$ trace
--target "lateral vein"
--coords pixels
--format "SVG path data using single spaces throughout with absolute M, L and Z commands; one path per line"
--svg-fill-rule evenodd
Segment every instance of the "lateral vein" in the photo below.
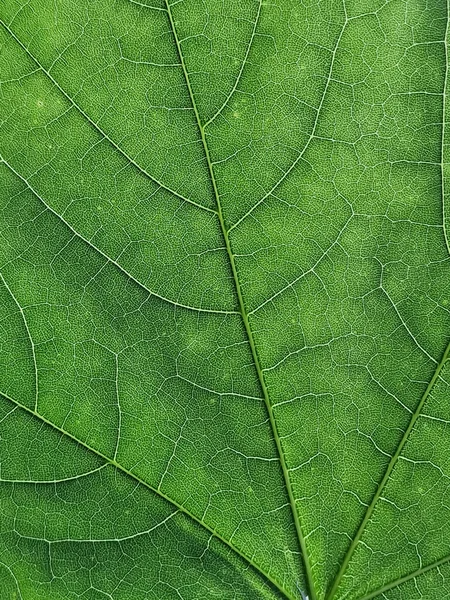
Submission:
M 410 580 L 420 576 L 431 570 L 435 569 L 444 564 L 450 562 L 450 555 L 448 555 L 441 559 L 437 560 L 429 565 L 415 571 L 388 584 L 378 589 L 359 599 L 360 600 L 371 600 L 383 593 L 401 585 L 401 584 L 405 583 Z
M 33 362 L 34 373 L 35 379 L 34 378 L 35 394 L 35 411 L 38 407 L 39 387 L 39 382 L 37 364 L 36 355 L 35 344 L 30 332 L 27 319 L 22 306 L 20 304 L 6 281 L 0 271 L 0 279 L 12 299 L 17 307 L 21 315 L 23 323 L 24 324 L 31 347 L 32 358 Z
M 345 6 L 345 0 L 343 0 L 343 4 L 345 20 L 337 39 L 332 54 L 328 74 L 322 95 L 318 106 L 316 110 L 316 114 L 311 132 L 303 148 L 287 170 L 284 171 L 282 177 L 273 185 L 271 189 L 267 192 L 241 217 L 230 227 L 229 232 L 238 226 L 262 203 L 275 192 L 275 191 L 288 176 L 302 159 L 316 136 L 316 133 L 325 98 L 327 94 L 329 86 L 332 80 L 332 76 L 337 52 L 344 32 L 348 24 L 349 20 Z
M 248 44 L 247 49 L 242 62 L 241 67 L 238 74 L 235 82 L 232 89 L 221 106 L 213 115 L 203 126 L 204 129 L 213 122 L 222 112 L 227 106 L 229 102 L 237 88 L 241 79 L 243 72 L 248 60 L 253 43 L 260 18 L 261 11 L 262 5 L 263 0 L 258 0 L 258 7 L 250 40 Z
M 391 459 L 388 465 L 382 480 L 379 484 L 370 504 L 346 554 L 328 595 L 326 600 L 333 600 L 351 559 L 370 519 L 387 483 L 398 460 L 408 440 L 409 436 L 421 414 L 423 408 L 444 366 L 449 359 L 450 355 L 450 342 L 449 342 L 437 367 L 415 411 L 412 415 L 409 423 L 396 450 Z
M 17 171 L 0 155 L 0 164 L 4 164 L 8 168 L 22 181 L 38 200 L 40 200 L 46 209 L 60 220 L 76 237 L 80 239 L 118 269 L 132 281 L 150 295 L 160 299 L 176 307 L 203 313 L 220 314 L 226 315 L 239 314 L 237 311 L 218 310 L 198 307 L 182 304 L 161 295 L 151 290 L 144 284 L 134 277 L 123 267 L 115 260 L 110 257 L 88 239 L 83 236 L 77 231 L 57 212 L 43 199 L 31 185 L 28 180 Z
M 255 570 L 261 576 L 273 585 L 286 596 L 287 600 L 295 600 L 290 594 L 281 587 L 279 583 L 268 574 L 262 571 L 260 567 L 249 557 L 245 555 L 242 551 L 231 542 L 222 536 L 213 528 L 192 513 L 184 506 L 162 492 L 119 463 L 83 441 L 79 440 L 75 435 L 60 427 L 39 413 L 3 392 L 0 392 L 1 396 L 8 400 L 16 406 L 43 422 L 55 430 L 71 439 L 79 445 L 92 453 L 117 469 L 165 500 L 183 514 L 191 519 L 206 530 L 213 536 L 228 547 Z
M 0 23 L 4 28 L 14 39 L 34 62 L 37 66 L 52 82 L 60 92 L 70 103 L 91 125 L 101 136 L 105 139 L 131 164 L 140 172 L 163 189 L 185 202 L 211 213 L 217 214 L 217 211 L 214 210 L 185 197 L 181 194 L 170 188 L 153 176 L 132 158 L 111 138 L 108 135 L 71 97 L 54 78 L 50 73 L 29 50 L 4 21 L 0 20 Z
M 446 224 L 447 218 L 445 203 L 446 203 L 445 182 L 445 175 L 444 171 L 445 161 L 445 137 L 446 115 L 446 98 L 448 79 L 448 66 L 449 60 L 448 43 L 447 39 L 450 33 L 450 4 L 449 0 L 446 0 L 447 13 L 446 28 L 444 35 L 445 67 L 442 100 L 442 126 L 441 149 L 441 158 L 440 162 L 441 176 L 442 211 L 443 227 L 444 238 L 447 250 L 450 255 L 450 241 L 447 232 L 447 228 Z

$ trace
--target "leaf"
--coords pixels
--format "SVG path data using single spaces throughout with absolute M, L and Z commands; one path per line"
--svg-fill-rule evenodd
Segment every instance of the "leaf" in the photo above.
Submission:
M 7 0 L 2 3 L 1 55 L 0 344 L 0 598 L 29 600 L 96 599 L 437 600 L 450 597 L 450 407 L 450 321 L 446 109 L 448 6 L 441 0 L 240 0 L 156 0 L 74 1 Z

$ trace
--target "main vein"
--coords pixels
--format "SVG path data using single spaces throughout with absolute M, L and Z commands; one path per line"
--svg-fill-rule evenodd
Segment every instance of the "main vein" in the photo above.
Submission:
M 343 561 L 339 571 L 335 579 L 326 600 L 332 600 L 335 596 L 349 563 L 364 532 L 367 524 L 371 518 L 377 503 L 382 494 L 385 487 L 391 476 L 392 472 L 415 425 L 422 412 L 424 405 L 441 373 L 442 370 L 450 355 L 450 342 L 449 342 L 439 363 L 415 411 L 411 417 L 409 424 L 403 435 L 401 440 L 396 450 L 389 463 L 383 478 L 379 484 L 377 489 L 352 542 Z
M 309 600 L 317 600 L 310 561 L 306 549 L 306 544 L 296 507 L 296 503 L 284 454 L 268 391 L 261 366 L 243 297 L 234 257 L 225 222 L 220 197 L 208 146 L 205 134 L 205 126 L 201 121 L 192 88 L 174 21 L 169 1 L 165 0 L 167 10 L 170 23 L 189 94 L 196 118 L 202 141 L 215 197 L 220 225 L 231 267 L 240 310 L 255 366 L 262 391 L 282 470 L 285 484 L 304 565 L 309 594 Z

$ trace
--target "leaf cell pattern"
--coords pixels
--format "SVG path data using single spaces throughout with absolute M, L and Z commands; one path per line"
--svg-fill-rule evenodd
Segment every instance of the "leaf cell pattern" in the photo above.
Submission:
M 112 0 L 7 0 L 0 8 L 1 199 L 0 216 L 0 598 L 27 600 L 205 600 L 440 600 L 450 597 L 450 389 L 450 334 L 447 85 L 449 8 L 443 0 Z

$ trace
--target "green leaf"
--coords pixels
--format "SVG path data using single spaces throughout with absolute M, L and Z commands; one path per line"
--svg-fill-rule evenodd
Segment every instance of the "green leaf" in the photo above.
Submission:
M 124 0 L 5 0 L 1 5 L 0 384 L 0 596 L 2 600 L 258 600 L 440 600 L 450 597 L 450 279 L 447 178 L 450 174 L 446 133 L 448 5 L 442 0 Z

